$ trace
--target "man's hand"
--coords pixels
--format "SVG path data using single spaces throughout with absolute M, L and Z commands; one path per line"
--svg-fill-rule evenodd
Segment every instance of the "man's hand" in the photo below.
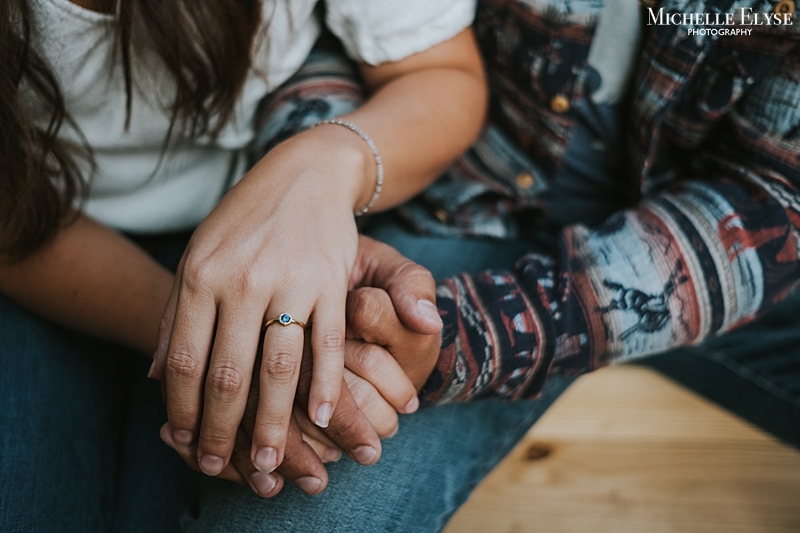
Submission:
M 409 397 L 407 391 L 398 391 L 392 384 L 391 364 L 386 359 L 390 353 L 418 390 L 423 386 L 435 366 L 439 353 L 442 322 L 435 305 L 436 291 L 435 281 L 428 270 L 403 256 L 391 247 L 360 235 L 358 253 L 351 280 L 347 304 L 348 336 L 364 341 L 348 350 L 346 367 L 372 384 L 401 412 L 414 411 L 416 397 Z M 403 398 L 409 403 L 400 405 Z M 375 371 L 379 366 L 383 372 Z

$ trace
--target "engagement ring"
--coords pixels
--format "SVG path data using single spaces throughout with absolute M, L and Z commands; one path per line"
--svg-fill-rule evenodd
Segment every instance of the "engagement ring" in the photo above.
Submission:
M 265 323 L 265 327 L 268 327 L 273 324 L 277 323 L 283 326 L 288 326 L 292 324 L 296 324 L 300 326 L 305 329 L 306 323 L 293 319 L 291 315 L 287 313 L 283 313 L 276 318 L 274 318 L 269 320 Z

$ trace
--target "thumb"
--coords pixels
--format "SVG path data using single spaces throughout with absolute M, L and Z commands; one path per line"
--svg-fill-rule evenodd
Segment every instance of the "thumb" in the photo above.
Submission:
M 360 235 L 357 265 L 353 272 L 358 279 L 351 279 L 351 286 L 370 286 L 384 289 L 389 295 L 399 318 L 408 329 L 420 334 L 431 335 L 439 332 L 443 325 L 435 304 L 436 298 L 436 285 L 432 275 L 427 269 L 405 257 L 390 246 Z

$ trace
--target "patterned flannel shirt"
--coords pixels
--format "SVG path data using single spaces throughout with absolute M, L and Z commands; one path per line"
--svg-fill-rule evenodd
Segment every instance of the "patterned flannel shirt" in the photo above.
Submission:
M 521 258 L 514 270 L 463 274 L 439 283 L 437 302 L 445 323 L 439 364 L 422 393 L 426 402 L 452 402 L 490 396 L 512 399 L 537 396 L 549 374 L 577 375 L 614 362 L 629 360 L 678 346 L 694 344 L 748 322 L 783 298 L 800 278 L 800 20 L 790 25 L 753 26 L 749 36 L 690 35 L 691 25 L 647 25 L 643 48 L 639 57 L 627 121 L 626 157 L 631 179 L 639 185 L 639 202 L 596 227 L 572 226 L 561 231 L 557 252 L 550 256 L 532 254 Z M 539 197 L 560 167 L 570 138 L 574 105 L 583 98 L 589 51 L 602 0 L 481 0 L 475 26 L 486 64 L 492 96 L 489 121 L 476 145 L 422 196 L 402 210 L 405 217 L 424 233 L 512 238 L 522 234 Z M 666 13 L 735 13 L 738 21 L 741 7 L 761 13 L 794 11 L 793 0 L 668 0 L 660 4 Z

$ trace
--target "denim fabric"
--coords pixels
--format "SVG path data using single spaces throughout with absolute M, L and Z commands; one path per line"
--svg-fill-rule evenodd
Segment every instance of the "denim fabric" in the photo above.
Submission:
M 307 531 L 404 532 L 440 530 L 481 479 L 501 460 L 571 380 L 554 379 L 539 400 L 510 403 L 491 401 L 433 408 L 401 419 L 401 430 L 385 444 L 382 458 L 376 466 L 362 467 L 345 458 L 330 467 L 330 485 L 323 495 L 311 498 L 289 485 L 278 498 L 266 502 L 252 494 L 251 489 L 199 475 L 188 469 L 174 452 L 161 443 L 157 431 L 166 419 L 158 383 L 146 379 L 147 361 L 111 343 L 95 340 L 45 321 L 0 296 L 0 393 L 4 399 L 0 412 L 0 532 L 177 532 L 180 512 L 183 530 L 189 532 Z M 388 222 L 377 224 L 373 234 L 391 242 L 406 254 L 433 266 L 441 278 L 466 269 L 507 268 L 530 244 L 471 241 L 417 237 Z M 186 238 L 140 239 L 140 243 L 172 267 L 179 257 Z M 199 505 L 195 501 L 197 485 L 202 487 Z
M 373 467 L 360 467 L 345 459 L 330 467 L 331 485 L 323 495 L 309 498 L 290 486 L 273 501 L 260 500 L 245 488 L 195 475 L 158 438 L 158 428 L 166 420 L 157 383 L 144 379 L 147 362 L 116 346 L 66 330 L 32 315 L 0 296 L 0 455 L 0 532 L 96 531 L 143 532 L 176 531 L 178 509 L 183 509 L 182 527 L 187 532 L 390 531 L 439 531 L 477 483 L 503 457 L 569 382 L 560 378 L 549 379 L 539 400 L 511 403 L 488 401 L 426 409 L 402 420 L 399 434 L 385 443 L 383 459 Z M 746 406 L 745 416 L 770 428 L 784 429 L 783 437 L 797 445 L 798 409 L 800 306 L 795 298 L 759 323 L 695 349 L 680 350 L 659 356 L 653 365 L 698 389 L 706 386 L 708 395 L 727 406 Z M 387 222 L 378 222 L 371 232 L 433 269 L 438 277 L 490 268 L 508 269 L 522 253 L 538 248 L 539 244 L 414 237 Z M 166 239 L 155 246 L 175 259 L 180 256 L 182 241 Z M 198 479 L 202 479 L 199 506 L 192 501 Z
M 375 466 L 362 467 L 345 458 L 329 466 L 330 480 L 328 488 L 320 495 L 313 497 L 306 496 L 293 486 L 288 486 L 273 500 L 261 500 L 248 489 L 209 478 L 205 479 L 201 488 L 200 513 L 196 516 L 186 515 L 183 524 L 185 533 L 256 533 L 324 532 L 329 533 L 376 533 L 389 532 L 408 533 L 440 531 L 477 484 L 508 452 L 565 387 L 567 381 L 554 381 L 539 400 L 513 403 L 489 401 L 424 409 L 413 415 L 401 417 L 398 435 L 384 441 L 382 458 Z
M 330 485 L 322 495 L 309 498 L 291 485 L 273 500 L 260 500 L 250 490 L 209 478 L 203 478 L 198 514 L 186 513 L 182 522 L 185 533 L 237 532 L 242 533 L 327 532 L 370 533 L 390 532 L 419 533 L 440 531 L 477 484 L 510 450 L 572 380 L 559 376 L 550 378 L 538 400 L 514 402 L 491 400 L 426 408 L 411 416 L 401 416 L 399 434 L 384 442 L 383 458 L 373 467 L 362 467 L 345 458 L 329 467 Z M 768 319 L 696 348 L 676 350 L 641 362 L 707 394 L 714 400 L 798 446 L 800 422 L 797 394 L 800 390 L 800 369 L 797 364 L 800 340 L 800 298 L 796 298 L 779 307 Z M 366 232 L 373 237 L 388 242 L 410 258 L 429 267 L 438 279 L 465 270 L 502 268 L 526 251 L 545 251 L 546 238 L 539 244 L 412 235 L 388 216 L 382 216 Z
M 561 227 L 579 223 L 591 226 L 598 224 L 623 207 L 631 200 L 631 183 L 619 171 L 619 152 L 621 144 L 620 111 L 618 106 L 596 104 L 588 96 L 576 105 L 573 129 L 563 164 L 550 186 L 540 199 L 547 227 L 553 231 Z
M 757 322 L 711 340 L 699 346 L 684 348 L 649 358 L 639 363 L 655 369 L 712 400 L 736 414 L 800 449 L 800 294 L 796 294 L 779 305 Z
M 159 441 L 158 430 L 166 419 L 159 384 L 146 378 L 149 361 L 117 346 L 57 326 L 27 312 L 0 295 L 0 487 L 0 531 L 7 533 L 71 532 L 164 533 L 176 531 L 179 511 L 192 500 L 196 477 L 172 450 Z
M 198 515 L 187 513 L 182 524 L 186 533 L 235 532 L 324 532 L 329 533 L 432 532 L 441 530 L 455 511 L 480 481 L 511 449 L 545 410 L 570 383 L 571 379 L 559 378 L 553 380 L 537 400 L 512 403 L 495 401 L 427 408 L 409 416 L 401 416 L 399 434 L 384 441 L 382 457 L 375 466 L 363 467 L 345 458 L 329 466 L 330 484 L 320 496 L 308 497 L 290 484 L 273 500 L 261 500 L 250 489 L 208 478 L 203 479 Z M 416 236 L 406 231 L 388 216 L 382 216 L 365 233 L 387 243 L 430 269 L 440 279 L 459 272 L 491 268 L 508 268 L 531 244 Z

